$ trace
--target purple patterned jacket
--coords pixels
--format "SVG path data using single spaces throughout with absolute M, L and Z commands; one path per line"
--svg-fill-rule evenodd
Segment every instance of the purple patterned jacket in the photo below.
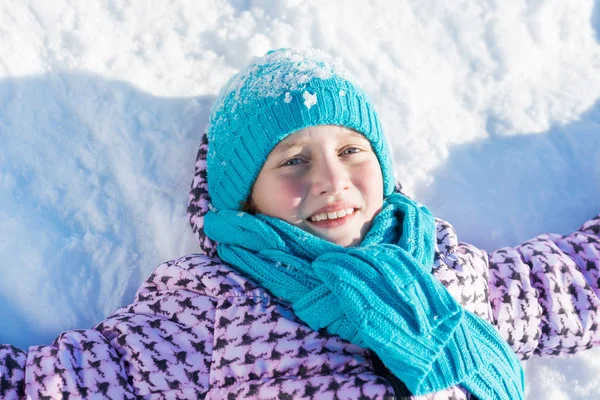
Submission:
M 160 264 L 138 291 L 133 303 L 120 309 L 92 329 L 63 332 L 50 346 L 32 346 L 27 353 L 9 345 L 0 346 L 0 397 L 4 399 L 34 398 L 157 399 L 394 399 L 393 382 L 368 351 L 322 331 L 313 331 L 297 318 L 287 303 L 273 296 L 220 261 L 210 240 L 203 235 L 202 222 L 208 206 L 204 171 L 206 148 L 204 143 L 199 152 L 189 205 L 190 219 L 204 254 L 191 255 Z M 514 248 L 503 248 L 489 254 L 471 245 L 459 242 L 451 225 L 437 219 L 437 252 L 433 273 L 464 307 L 491 322 L 519 356 L 569 354 L 599 344 L 600 270 L 600 218 L 599 214 L 568 236 L 541 235 Z M 459 386 L 419 398 L 426 399 L 466 399 L 470 397 Z

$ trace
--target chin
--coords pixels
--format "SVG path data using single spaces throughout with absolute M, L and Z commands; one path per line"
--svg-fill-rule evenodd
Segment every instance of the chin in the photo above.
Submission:
M 362 235 L 358 234 L 355 236 L 342 236 L 344 237 L 336 236 L 330 236 L 321 232 L 317 232 L 313 230 L 308 230 L 303 227 L 299 227 L 305 230 L 322 239 L 341 246 L 344 247 L 353 247 L 357 246 L 361 243 L 362 239 Z
M 353 239 L 349 244 L 344 246 L 345 247 L 355 247 L 359 246 L 362 240 L 363 239 Z
M 343 247 L 354 247 L 359 245 L 361 241 L 361 238 L 339 238 L 341 239 L 334 240 L 330 240 L 330 241 L 339 245 Z

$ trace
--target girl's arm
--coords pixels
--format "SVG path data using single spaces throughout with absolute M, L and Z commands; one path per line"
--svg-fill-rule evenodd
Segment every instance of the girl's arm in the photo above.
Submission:
M 0 398 L 5 399 L 17 399 L 24 398 L 25 394 L 24 388 L 25 386 L 25 372 L 26 353 L 19 349 L 11 345 L 0 345 Z
M 0 399 L 45 398 L 88 398 L 131 399 L 159 392 L 175 397 L 192 398 L 201 397 L 208 387 L 208 367 L 211 355 L 208 350 L 212 347 L 212 336 L 214 300 L 211 294 L 198 280 L 194 272 L 198 266 L 211 262 L 206 256 L 191 256 L 161 264 L 139 290 L 133 303 L 119 310 L 93 329 L 65 331 L 50 346 L 32 346 L 27 353 L 8 345 L 0 345 Z
M 515 247 L 504 247 L 489 254 L 489 299 L 494 322 L 502 335 L 522 358 L 527 358 L 534 354 L 551 356 L 574 353 L 600 344 L 600 332 L 598 328 L 600 321 L 600 219 L 599 215 L 585 223 L 576 231 L 568 235 L 546 234 L 538 236 Z
M 0 398 L 4 399 L 47 398 L 86 398 L 96 395 L 100 398 L 121 399 L 136 399 L 133 391 L 122 357 L 100 330 L 89 329 L 64 332 L 50 346 L 32 346 L 27 353 L 10 345 L 0 345 Z

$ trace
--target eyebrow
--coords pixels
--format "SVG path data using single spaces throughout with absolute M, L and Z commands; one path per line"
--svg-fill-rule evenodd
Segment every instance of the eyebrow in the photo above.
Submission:
M 309 140 L 304 139 L 302 140 L 289 142 L 287 143 L 281 143 L 277 145 L 273 152 L 274 153 L 278 153 L 283 152 L 291 148 L 296 147 L 300 147 L 304 146 L 310 142 Z
M 303 140 L 294 141 L 287 143 L 279 143 L 273 151 L 274 155 L 275 154 L 286 151 L 287 150 L 294 147 L 300 147 L 304 146 L 309 143 L 310 143 L 310 140 L 305 139 L 301 139 Z M 350 135 L 356 138 L 360 138 L 368 141 L 368 139 L 363 135 L 357 132 L 351 130 Z

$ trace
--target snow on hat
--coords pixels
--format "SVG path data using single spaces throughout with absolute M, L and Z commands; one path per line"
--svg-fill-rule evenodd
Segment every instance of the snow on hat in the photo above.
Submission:
M 378 158 L 384 181 L 384 196 L 390 195 L 394 190 L 395 181 L 393 176 L 392 159 L 375 110 L 363 91 L 351 81 L 351 76 L 340 62 L 323 52 L 315 49 L 300 51 L 289 49 L 270 50 L 264 57 L 257 59 L 246 68 L 231 78 L 221 91 L 212 108 L 207 134 L 209 144 L 207 162 L 208 187 L 213 207 L 217 209 L 239 210 L 250 194 L 253 185 L 269 153 L 279 142 L 292 133 L 307 127 L 327 124 L 344 126 L 358 131 L 369 140 Z

